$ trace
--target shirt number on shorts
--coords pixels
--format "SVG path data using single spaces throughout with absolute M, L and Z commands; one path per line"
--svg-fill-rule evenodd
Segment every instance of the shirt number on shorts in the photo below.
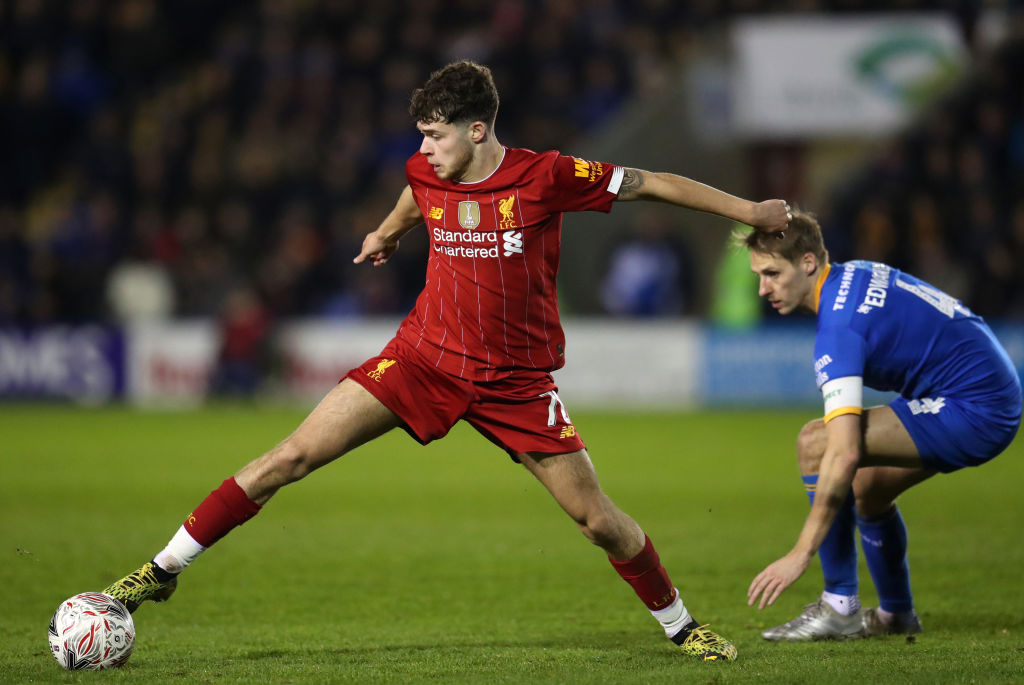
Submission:
M 563 419 L 565 424 L 572 424 L 568 415 L 567 410 L 555 391 L 548 391 L 540 395 L 541 398 L 546 396 L 550 398 L 548 410 L 548 420 L 547 425 L 550 427 L 556 425 L 556 405 L 559 410 Z

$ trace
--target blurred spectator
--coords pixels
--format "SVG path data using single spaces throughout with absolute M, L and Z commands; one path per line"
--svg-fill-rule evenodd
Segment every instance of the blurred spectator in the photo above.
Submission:
M 159 264 L 154 262 L 122 261 L 113 269 L 107 282 L 106 297 L 109 309 L 118 322 L 127 324 L 168 319 L 174 312 L 175 306 L 173 284 L 168 274 Z
M 1018 198 L 1011 213 L 1010 230 L 1010 246 L 1008 258 L 1014 273 L 1012 280 L 1013 286 L 1008 298 L 1011 301 L 1006 315 L 1018 319 L 1024 319 L 1024 198 Z
M 964 269 L 950 254 L 943 230 L 941 212 L 938 204 L 934 197 L 926 193 L 921 193 L 910 199 L 909 224 L 909 243 L 913 247 L 909 257 L 910 271 L 945 292 L 965 293 L 969 291 L 969 283 Z
M 749 253 L 745 250 L 739 249 L 729 241 L 724 247 L 714 275 L 710 320 L 715 326 L 726 329 L 740 330 L 754 328 L 762 319 L 765 302 L 759 295 L 757 289 L 757 278 L 751 270 Z M 733 230 L 741 228 L 738 223 Z
M 665 224 L 666 218 L 655 211 L 643 210 L 636 214 L 625 240 L 614 247 L 609 258 L 609 263 L 601 288 L 601 300 L 606 312 L 617 315 L 641 317 L 680 315 L 686 312 L 690 302 L 692 286 L 688 279 L 691 273 L 689 252 L 681 242 L 674 237 L 672 227 Z
M 30 248 L 19 226 L 19 218 L 16 211 L 10 205 L 0 205 L 0 324 L 14 324 L 24 322 L 29 314 L 25 310 L 33 285 L 30 269 Z
M 239 397 L 250 397 L 258 392 L 264 379 L 268 377 L 271 365 L 270 346 L 271 319 L 256 293 L 250 288 L 244 286 L 232 289 L 225 299 L 218 317 L 221 337 L 217 366 L 213 377 L 211 391 L 217 395 Z
M 854 253 L 861 259 L 886 262 L 893 261 L 893 254 L 895 246 L 896 229 L 889 210 L 879 202 L 874 202 L 863 205 L 854 221 Z

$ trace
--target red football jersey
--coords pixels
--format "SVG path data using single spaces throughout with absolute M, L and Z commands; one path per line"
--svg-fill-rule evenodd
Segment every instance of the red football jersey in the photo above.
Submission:
M 442 370 L 469 380 L 496 380 L 517 369 L 554 370 L 564 365 L 564 334 L 560 325 L 556 286 L 563 212 L 587 210 L 610 211 L 623 175 L 622 167 L 565 156 L 553 151 L 538 153 L 524 149 L 506 148 L 501 164 L 489 177 L 471 184 L 438 179 L 424 155 L 417 153 L 406 164 L 407 177 L 431 239 L 425 287 L 397 334 Z

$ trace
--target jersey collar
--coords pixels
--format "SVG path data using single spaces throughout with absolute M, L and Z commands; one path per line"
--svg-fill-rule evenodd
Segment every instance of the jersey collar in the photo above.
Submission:
M 502 146 L 502 152 L 497 164 L 491 172 L 484 177 L 476 181 L 469 182 L 457 181 L 458 185 L 472 185 L 481 183 L 492 177 L 498 170 L 501 166 L 505 158 L 507 150 L 506 146 Z
M 817 314 L 818 312 L 822 288 L 831 269 L 831 264 L 827 263 L 818 278 L 814 292 L 814 313 Z

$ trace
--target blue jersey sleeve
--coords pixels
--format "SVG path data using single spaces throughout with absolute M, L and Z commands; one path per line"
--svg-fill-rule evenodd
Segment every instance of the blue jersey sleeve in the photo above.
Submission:
M 820 315 L 815 345 L 814 367 L 816 375 L 816 383 L 819 389 L 828 381 L 851 376 L 862 377 L 864 369 L 867 351 L 867 342 L 863 336 L 851 329 L 847 323 L 835 320 L 849 317 Z

